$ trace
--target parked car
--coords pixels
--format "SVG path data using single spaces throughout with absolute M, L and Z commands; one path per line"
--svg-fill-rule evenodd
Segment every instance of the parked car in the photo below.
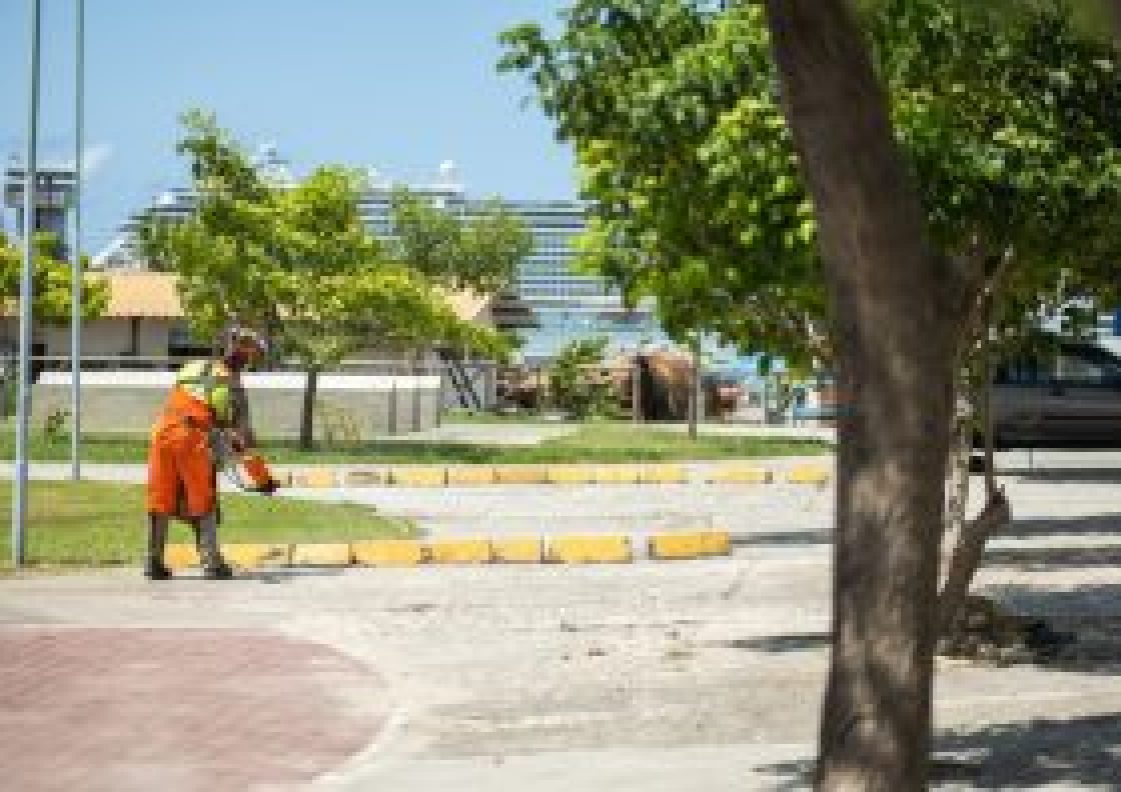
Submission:
M 1057 341 L 1047 353 L 1024 356 L 999 367 L 995 375 L 992 400 L 995 439 L 997 448 L 1121 448 L 1121 357 L 1090 342 Z

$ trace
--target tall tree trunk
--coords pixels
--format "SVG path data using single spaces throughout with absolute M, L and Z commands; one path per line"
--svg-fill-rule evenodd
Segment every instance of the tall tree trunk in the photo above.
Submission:
M 314 443 L 314 419 L 319 373 L 318 369 L 314 367 L 307 367 L 306 372 L 306 379 L 301 414 L 299 445 L 302 450 L 310 450 Z
M 924 216 L 919 197 L 896 144 L 884 95 L 846 0 L 767 0 L 766 6 L 788 119 L 814 203 L 836 337 L 840 384 L 853 400 L 838 429 L 832 656 L 820 734 L 817 788 L 825 791 L 914 792 L 925 789 L 928 777 L 938 546 L 943 521 L 956 309 L 946 270 L 926 244 Z

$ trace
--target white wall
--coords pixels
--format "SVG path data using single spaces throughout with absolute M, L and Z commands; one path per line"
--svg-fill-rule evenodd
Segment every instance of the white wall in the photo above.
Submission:
M 82 352 L 84 357 L 113 357 L 133 355 L 140 357 L 165 357 L 168 353 L 168 337 L 173 321 L 160 319 L 138 319 L 136 326 L 136 351 L 132 352 L 132 320 L 125 318 L 102 319 L 84 322 L 82 329 Z M 38 325 L 33 336 L 34 343 L 46 343 L 46 356 L 70 356 L 70 326 Z M 0 344 L 15 349 L 18 342 L 18 320 L 8 317 L 0 319 Z

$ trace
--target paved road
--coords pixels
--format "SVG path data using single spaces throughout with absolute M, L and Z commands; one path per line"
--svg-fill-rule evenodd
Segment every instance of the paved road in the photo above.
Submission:
M 43 627 L 188 628 L 246 631 L 320 645 L 347 656 L 384 681 L 390 715 L 383 728 L 370 726 L 365 745 L 311 785 L 311 789 L 505 792 L 599 789 L 622 792 L 707 792 L 804 789 L 827 660 L 830 495 L 826 492 L 762 488 L 695 487 L 509 490 L 506 504 L 547 524 L 549 516 L 579 510 L 585 518 L 628 519 L 633 514 L 714 514 L 730 521 L 740 541 L 734 557 L 706 561 L 595 567 L 511 566 L 270 573 L 221 585 L 183 578 L 161 586 L 144 584 L 136 571 L 0 580 L 0 622 Z M 1018 521 L 994 544 L 980 582 L 987 593 L 1083 636 L 1081 652 L 1062 668 L 989 669 L 961 662 L 940 662 L 936 704 L 941 791 L 990 789 L 1117 790 L 1121 740 L 1121 459 L 1106 455 L 1069 465 L 1058 455 L 1041 459 L 1047 466 L 1006 480 Z M 489 491 L 370 491 L 382 508 L 427 508 L 447 516 L 477 517 L 497 501 Z M 104 709 L 80 726 L 99 729 L 110 748 L 117 712 Z M 79 724 L 65 720 L 55 725 L 60 740 Z M 204 787 L 184 782 L 175 792 Z

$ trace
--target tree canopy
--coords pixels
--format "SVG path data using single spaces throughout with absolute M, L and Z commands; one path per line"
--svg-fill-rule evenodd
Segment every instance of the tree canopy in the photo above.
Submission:
M 412 261 L 395 256 L 364 225 L 357 206 L 364 182 L 357 172 L 338 166 L 321 166 L 299 184 L 283 187 L 268 185 L 252 165 L 240 146 L 208 115 L 195 110 L 184 116 L 185 135 L 178 150 L 190 159 L 199 202 L 196 214 L 181 222 L 147 223 L 142 234 L 147 252 L 155 261 L 180 274 L 180 288 L 193 329 L 211 337 L 232 319 L 266 328 L 281 352 L 294 357 L 313 370 L 329 367 L 362 345 L 421 346 L 430 343 L 449 343 L 469 347 L 486 354 L 501 354 L 504 342 L 492 329 L 458 318 L 439 287 L 454 281 L 450 274 L 437 282 Z M 459 280 L 464 284 L 483 283 L 474 272 L 492 273 L 474 262 L 470 273 Z M 452 272 L 455 264 L 443 259 L 441 266 Z M 445 259 L 454 258 L 454 251 L 444 250 Z
M 71 262 L 57 257 L 58 246 L 56 236 L 41 232 L 34 237 L 35 253 L 35 268 L 32 286 L 33 294 L 33 314 L 36 321 L 48 324 L 61 324 L 69 321 L 71 315 L 73 272 Z M 22 248 L 0 231 L 0 299 L 9 314 L 17 310 L 20 293 L 23 257 Z M 108 286 L 104 279 L 88 272 L 83 278 L 82 315 L 84 319 L 93 319 L 103 314 L 108 304 Z M 83 268 L 88 270 L 88 259 L 83 256 Z
M 188 219 L 169 222 L 148 219 L 140 233 L 146 253 L 155 264 L 179 274 L 179 290 L 194 332 L 203 337 L 214 337 L 232 321 L 264 329 L 280 356 L 297 359 L 307 373 L 300 445 L 312 446 L 317 376 L 360 348 L 373 347 L 392 355 L 441 344 L 489 357 L 505 356 L 510 342 L 494 328 L 457 314 L 448 298 L 450 290 L 468 288 L 485 291 L 502 285 L 528 246 L 527 235 L 507 215 L 493 212 L 466 224 L 401 193 L 394 198 L 402 236 L 387 246 L 366 228 L 358 207 L 364 183 L 358 172 L 339 166 L 321 166 L 296 185 L 273 185 L 254 167 L 238 143 L 206 113 L 191 110 L 183 118 L 185 134 L 178 151 L 190 159 L 198 208 Z
M 679 336 L 700 327 L 742 345 L 797 357 L 829 355 L 828 317 L 817 250 L 817 226 L 785 121 L 762 6 L 736 2 L 721 14 L 691 0 L 580 0 L 564 13 L 561 33 L 551 37 L 536 23 L 506 31 L 502 69 L 528 73 L 544 111 L 557 121 L 558 136 L 573 143 L 594 218 L 583 244 L 586 261 L 623 284 L 630 297 L 656 295 L 666 327 Z M 1100 295 L 1116 285 L 1121 239 L 1115 219 L 1121 203 L 1121 92 L 1116 54 L 1103 39 L 1086 33 L 1059 2 L 1020 3 L 1017 13 L 995 20 L 993 7 L 950 0 L 885 0 L 865 4 L 864 23 L 875 63 L 888 93 L 896 133 L 920 187 L 933 239 L 954 273 L 965 275 L 964 303 L 999 282 L 1004 317 L 1036 316 L 1043 302 L 1064 302 L 1071 294 Z

